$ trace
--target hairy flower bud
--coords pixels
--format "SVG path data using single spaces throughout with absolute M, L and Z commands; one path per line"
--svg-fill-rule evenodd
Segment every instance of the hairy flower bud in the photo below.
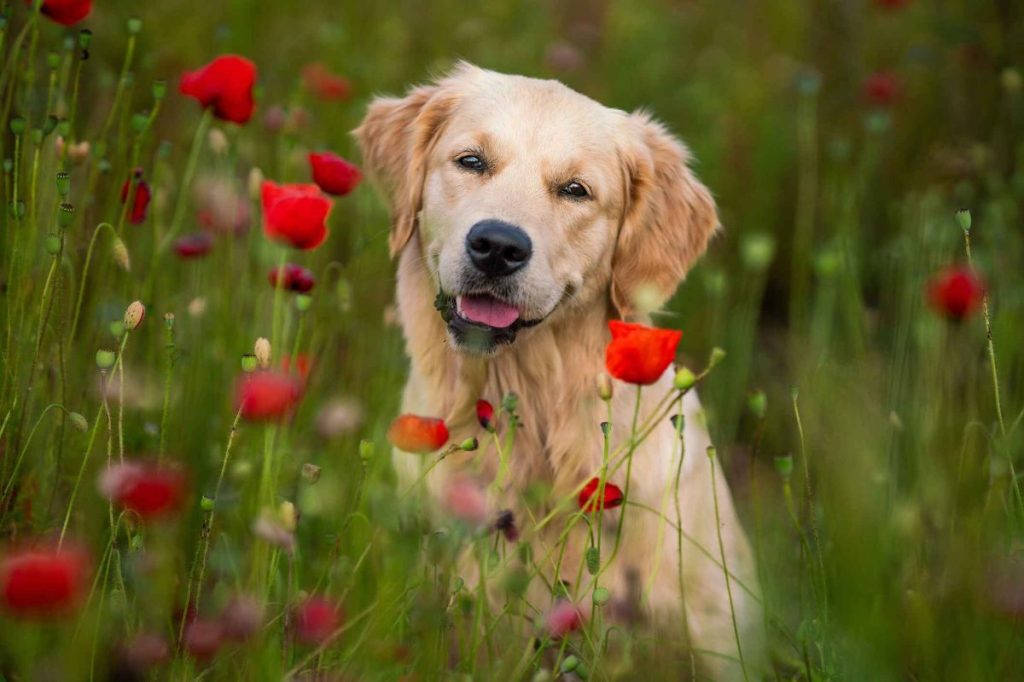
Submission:
M 145 307 L 140 301 L 136 300 L 129 305 L 125 312 L 123 322 L 127 331 L 133 331 L 140 326 L 145 316 Z
M 261 369 L 269 369 L 271 362 L 271 345 L 268 339 L 261 337 L 257 339 L 254 345 L 254 355 L 258 364 Z

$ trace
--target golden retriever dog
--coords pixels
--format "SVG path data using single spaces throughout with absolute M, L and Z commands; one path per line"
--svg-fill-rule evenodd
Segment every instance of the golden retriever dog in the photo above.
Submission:
M 517 394 L 520 422 L 510 459 L 507 486 L 492 501 L 496 509 L 511 508 L 526 534 L 532 532 L 521 494 L 534 482 L 549 485 L 552 500 L 567 499 L 601 469 L 606 408 L 596 388 L 603 366 L 609 319 L 650 323 L 647 313 L 667 301 L 719 226 L 714 200 L 689 169 L 687 148 L 649 115 L 609 109 L 555 81 L 501 74 L 462 63 L 433 84 L 412 88 L 404 98 L 375 98 L 356 134 L 369 173 L 383 189 L 391 204 L 390 252 L 398 261 L 396 304 L 412 366 L 403 397 L 403 412 L 445 418 L 454 443 L 481 433 L 474 411 L 478 398 L 498 404 L 509 391 Z M 705 676 L 731 680 L 754 674 L 762 658 L 762 620 L 754 557 L 737 517 L 725 479 L 706 453 L 711 444 L 697 397 L 692 390 L 683 399 L 684 447 L 681 455 L 676 431 L 667 418 L 634 453 L 628 505 L 605 514 L 623 525 L 621 548 L 601 582 L 618 600 L 632 594 L 653 628 L 685 634 Z M 584 523 L 570 536 L 559 576 L 551 549 L 562 529 L 551 523 L 534 538 L 534 557 L 549 581 L 594 580 L 580 569 L 588 539 Z M 438 501 L 453 480 L 470 474 L 489 483 L 497 473 L 498 456 L 492 451 L 451 454 L 429 472 L 425 486 Z M 612 448 L 629 438 L 637 388 L 615 381 L 612 403 Z M 400 477 L 413 482 L 433 460 L 397 451 L 393 457 Z M 641 420 L 672 387 L 671 367 L 658 383 L 642 390 Z M 554 599 L 544 591 L 530 600 L 542 609 Z M 624 489 L 624 471 L 610 479 Z M 719 559 L 724 551 L 730 583 Z M 675 525 L 677 503 L 683 534 Z M 583 585 L 581 604 L 591 603 Z

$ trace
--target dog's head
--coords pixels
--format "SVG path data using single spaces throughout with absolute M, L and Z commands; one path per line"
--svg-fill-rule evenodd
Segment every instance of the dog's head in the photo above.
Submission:
M 389 246 L 393 257 L 406 248 L 418 248 L 437 287 L 437 306 L 457 350 L 489 354 L 514 341 L 520 330 L 542 324 L 574 307 L 610 303 L 622 317 L 663 304 L 701 253 L 719 223 L 711 195 L 687 168 L 688 152 L 680 142 L 645 114 L 609 109 L 559 83 L 496 73 L 461 63 L 448 77 L 410 91 L 404 98 L 377 98 L 356 133 L 368 171 L 389 194 L 393 217 Z

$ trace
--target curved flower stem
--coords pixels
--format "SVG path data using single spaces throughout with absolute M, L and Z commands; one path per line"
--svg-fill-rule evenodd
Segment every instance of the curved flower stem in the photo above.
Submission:
M 129 36 L 124 59 L 118 80 L 111 106 L 99 135 L 96 139 L 101 142 L 105 142 L 116 113 L 120 106 L 124 93 L 128 78 L 128 74 L 134 55 L 136 40 L 136 36 L 133 32 Z
M 1 499 L 4 501 L 3 508 L 8 509 L 13 505 L 7 504 L 7 499 L 14 485 L 17 473 L 35 434 L 42 422 L 46 414 L 52 409 L 57 408 L 70 415 L 72 413 L 62 405 L 57 403 L 50 403 L 40 414 L 20 450 L 10 477 L 4 488 Z M 6 419 L 4 423 L 6 426 Z
M 74 339 L 78 325 L 84 293 L 87 284 L 87 280 L 92 257 L 93 251 L 97 237 L 102 228 L 106 227 L 115 239 L 118 237 L 113 225 L 107 222 L 101 222 L 95 228 L 88 247 L 85 261 L 83 267 L 82 275 L 73 316 L 69 339 Z
M 636 398 L 632 420 L 631 431 L 629 438 L 629 448 L 626 455 L 627 463 L 625 484 L 623 490 L 623 500 L 629 500 L 629 493 L 631 486 L 631 473 L 634 453 L 641 440 L 637 438 L 637 426 L 642 399 L 642 387 L 637 385 Z M 610 567 L 617 555 L 621 545 L 621 541 L 626 518 L 625 508 L 623 509 L 617 525 L 615 541 L 610 556 L 598 572 L 596 578 L 601 576 Z M 602 478 L 597 499 L 603 507 L 604 501 L 604 488 L 605 482 Z
M 710 472 L 716 530 L 727 594 L 739 661 L 743 675 L 744 681 L 749 679 L 745 664 L 732 593 L 731 582 L 721 530 L 721 526 L 715 471 L 716 450 L 712 447 L 708 447 L 707 452 L 710 465 Z
M 157 250 L 160 254 L 165 251 L 176 237 L 181 227 L 188 201 L 191 184 L 196 171 L 201 150 L 212 120 L 212 113 L 208 108 L 203 113 L 194 135 L 187 163 L 179 190 L 171 223 L 167 233 L 159 245 Z
M 185 610 L 179 628 L 179 642 L 183 639 L 189 605 L 192 599 L 193 583 L 195 587 L 195 608 L 198 609 L 207 559 L 215 512 L 232 447 L 238 428 L 242 412 L 241 407 L 236 414 L 232 423 L 227 441 L 220 471 L 214 491 L 213 505 L 209 510 L 203 524 L 200 542 L 190 572 L 185 601 Z

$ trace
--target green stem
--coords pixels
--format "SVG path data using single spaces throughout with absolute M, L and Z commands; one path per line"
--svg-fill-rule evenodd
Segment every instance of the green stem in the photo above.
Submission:
M 75 307 L 69 338 L 74 339 L 79 321 L 84 292 L 86 287 L 93 251 L 97 237 L 101 229 L 105 227 L 109 230 L 114 238 L 118 239 L 114 226 L 107 222 L 101 222 L 96 227 L 90 240 L 85 261 L 83 267 L 82 275 Z
M 744 680 L 749 679 L 745 664 L 743 652 L 738 627 L 731 586 L 731 582 L 722 535 L 717 489 L 715 478 L 715 462 L 716 456 L 714 447 L 708 447 L 707 454 L 710 464 L 711 486 L 712 488 L 716 530 L 730 611 L 739 660 Z
M 186 167 L 178 193 L 170 227 L 160 244 L 157 252 L 163 253 L 177 236 L 181 228 L 189 201 L 190 187 L 197 168 L 200 154 L 209 128 L 212 120 L 212 112 L 209 109 L 205 110 L 195 131 Z

